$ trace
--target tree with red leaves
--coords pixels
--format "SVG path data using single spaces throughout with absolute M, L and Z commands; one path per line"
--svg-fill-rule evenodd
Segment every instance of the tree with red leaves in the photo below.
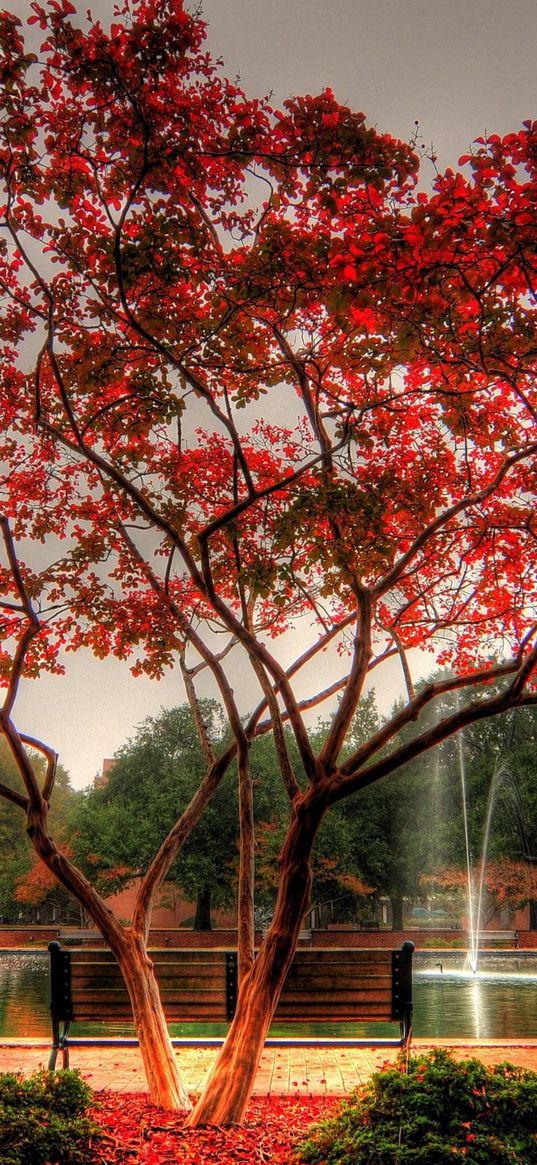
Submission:
M 480 883 L 483 889 L 482 926 L 486 927 L 497 912 L 500 907 L 507 907 L 513 912 L 529 901 L 534 900 L 537 894 L 537 872 L 533 864 L 505 857 L 487 860 L 484 854 L 484 859 L 474 874 L 474 883 L 472 891 L 477 899 Z M 434 876 L 427 879 L 428 884 L 436 888 L 440 887 L 452 891 L 462 891 L 463 897 L 468 898 L 468 870 L 454 867 L 437 870 Z
M 40 858 L 81 903 L 109 943 L 127 981 L 153 1101 L 170 1107 L 188 1104 L 169 1044 L 146 944 L 154 893 L 225 771 L 237 761 L 242 851 L 238 887 L 240 988 L 236 1017 L 190 1124 L 240 1122 L 309 897 L 312 848 L 320 822 L 333 804 L 379 780 L 472 722 L 536 700 L 535 455 L 537 123 L 477 143 L 459 171 L 437 175 L 432 193 L 418 192 L 416 149 L 377 131 L 328 92 L 290 100 L 277 112 L 225 79 L 203 49 L 204 24 L 177 0 L 123 0 L 110 27 L 79 21 L 69 0 L 31 5 L 43 40 L 38 59 L 27 50 L 18 18 L 2 14 L 0 276 L 4 298 L 1 329 L 2 481 L 3 729 L 23 778 L 26 793 L 0 792 L 26 812 L 28 833 Z M 199 668 L 209 669 L 220 693 L 234 743 L 216 757 L 207 751 L 207 774 L 143 879 L 131 922 L 124 927 L 48 832 L 47 810 L 56 767 L 53 749 L 17 730 L 13 712 L 20 678 L 62 668 L 60 652 L 81 647 L 131 660 L 134 669 L 156 676 L 180 659 L 191 698 Z M 251 740 L 271 731 L 290 808 L 273 921 L 254 962 Z M 408 699 L 390 721 L 359 745 L 348 739 L 367 679 L 393 658 L 400 659 Z M 451 676 L 414 692 L 408 652 L 427 648 Z M 313 748 L 304 712 L 340 696 L 320 751 Z M 339 678 L 319 688 L 309 667 L 330 650 L 341 663 Z M 438 721 L 424 716 L 446 692 L 459 692 L 458 708 Z M 47 775 L 40 785 L 28 754 L 30 744 L 47 757 Z M 241 698 L 230 682 L 236 656 L 245 670 Z M 292 764 L 286 727 L 294 738 L 301 764 Z

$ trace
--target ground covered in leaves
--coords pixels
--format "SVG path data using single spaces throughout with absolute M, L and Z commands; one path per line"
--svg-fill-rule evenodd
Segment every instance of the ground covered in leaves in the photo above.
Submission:
M 300 1141 L 312 1123 L 331 1115 L 339 1108 L 339 1102 L 332 1098 L 259 1097 L 251 1100 L 243 1126 L 237 1127 L 207 1127 L 195 1130 L 185 1129 L 182 1114 L 168 1112 L 151 1105 L 143 1093 L 123 1094 L 97 1091 L 91 1113 L 103 1131 L 103 1136 L 93 1143 L 95 1165 L 203 1165 L 234 1165 L 239 1162 L 278 1165 L 289 1162 L 293 1148 Z

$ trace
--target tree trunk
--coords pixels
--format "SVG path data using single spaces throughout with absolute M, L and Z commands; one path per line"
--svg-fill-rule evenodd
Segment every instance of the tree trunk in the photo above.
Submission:
M 392 918 L 392 931 L 403 931 L 403 897 L 401 893 L 391 894 Z
M 273 921 L 251 970 L 240 985 L 236 1013 L 225 1042 L 212 1069 L 203 1093 L 186 1122 L 191 1127 L 206 1124 L 225 1124 L 240 1123 L 250 1097 L 267 1033 L 296 947 L 303 914 L 308 905 L 311 886 L 311 849 L 325 807 L 318 798 L 306 793 L 295 802 L 290 826 L 282 854 L 279 892 Z
M 253 785 L 247 744 L 241 742 L 238 753 L 239 779 L 240 856 L 237 907 L 237 944 L 238 980 L 240 984 L 252 970 L 254 959 L 255 932 L 254 919 L 255 840 L 254 818 Z
M 205 886 L 198 890 L 195 917 L 193 927 L 194 931 L 212 931 L 211 910 L 211 891 L 209 887 Z
M 135 1029 L 138 1039 L 152 1103 L 166 1109 L 190 1111 L 192 1105 L 181 1080 L 170 1039 L 152 963 L 142 939 L 131 932 L 125 931 L 126 948 L 117 959 L 130 996 Z
M 181 1080 L 169 1035 L 152 962 L 148 955 L 144 933 L 119 924 L 107 905 L 81 872 L 58 848 L 48 833 L 45 820 L 46 807 L 36 813 L 29 811 L 27 832 L 38 855 L 62 885 L 77 898 L 84 910 L 98 928 L 114 955 L 127 988 L 132 1007 L 134 1027 L 138 1038 L 152 1103 L 161 1107 L 176 1110 L 190 1110 L 192 1106 Z

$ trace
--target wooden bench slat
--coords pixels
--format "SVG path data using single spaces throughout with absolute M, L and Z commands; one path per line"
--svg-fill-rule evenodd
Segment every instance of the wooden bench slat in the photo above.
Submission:
M 385 972 L 367 975 L 360 971 L 354 974 L 347 969 L 341 970 L 332 968 L 328 970 L 319 966 L 315 971 L 311 970 L 304 975 L 302 968 L 297 968 L 287 976 L 286 984 L 299 989 L 310 990 L 323 989 L 324 985 L 330 987 L 339 983 L 351 983 L 360 982 L 366 984 L 371 982 L 373 990 L 386 984 L 391 990 L 392 976 Z
M 356 1009 L 365 1011 L 376 1006 L 385 1009 L 391 1009 L 392 997 L 387 994 L 384 998 L 362 995 L 355 997 L 350 993 L 346 992 L 332 1000 L 324 999 L 309 999 L 303 996 L 283 996 L 278 1003 L 278 1007 L 290 1011 L 296 1007 L 304 1010 L 313 1009 L 319 1009 L 331 1013 L 338 1008 L 344 1007 L 348 1010 Z
M 383 963 L 378 963 L 366 965 L 359 964 L 351 965 L 344 963 L 333 963 L 325 965 L 323 961 L 313 965 L 292 965 L 288 973 L 288 978 L 300 977 L 305 980 L 311 980 L 320 975 L 332 978 L 340 977 L 351 978 L 357 976 L 364 978 L 387 978 L 391 980 L 392 976 L 392 969 L 391 964 Z
M 283 993 L 278 1005 L 290 1009 L 294 1006 L 308 1007 L 315 1006 L 331 1010 L 340 1005 L 372 1005 L 376 1002 L 383 1005 L 391 1004 L 391 992 L 385 991 L 382 997 L 372 992 L 344 990 L 332 996 L 317 997 L 315 1001 L 309 1001 L 307 996 L 297 993 Z M 194 995 L 183 993 L 175 993 L 161 997 L 165 1009 L 185 1007 L 201 1007 L 207 1004 L 221 1004 L 225 1006 L 226 998 L 225 993 L 211 993 L 199 992 Z M 119 993 L 107 996 L 91 995 L 73 1001 L 73 1010 L 76 1018 L 82 1009 L 90 1007 L 96 1012 L 100 1009 L 112 1010 L 121 1005 L 130 1006 L 128 994 Z
M 165 1009 L 165 1014 L 168 1021 L 180 1023 L 184 1020 L 190 1022 L 205 1022 L 206 1018 L 212 1016 L 219 1021 L 228 1022 L 225 1005 L 217 1006 L 207 1002 L 195 1008 L 184 1005 L 179 1009 L 175 1008 Z M 77 1012 L 73 1021 L 77 1023 L 89 1021 L 97 1022 L 119 1018 L 127 1018 L 132 1024 L 132 1010 L 125 1004 L 117 1008 L 104 1008 L 94 1009 L 89 1006 L 80 1008 Z
M 221 985 L 205 988 L 199 985 L 192 992 L 183 987 L 171 988 L 161 993 L 161 997 L 165 999 L 181 998 L 199 1000 L 205 998 L 225 998 L 226 992 Z M 104 991 L 90 988 L 87 992 L 72 994 L 73 1005 L 90 998 L 96 1001 L 100 1000 L 113 1002 L 129 996 L 125 988 L 118 984 L 115 988 Z
M 226 956 L 229 952 L 229 948 L 211 948 L 195 950 L 183 948 L 151 948 L 148 952 L 149 956 L 153 961 L 164 963 L 168 962 L 177 963 L 186 962 L 203 966 L 210 962 L 225 963 Z M 110 949 L 102 949 L 76 948 L 70 951 L 73 962 L 82 963 L 93 962 L 117 964 L 115 958 Z
M 165 982 L 171 979 L 187 979 L 195 981 L 202 979 L 224 980 L 226 972 L 225 966 L 210 965 L 206 967 L 183 967 L 161 966 L 157 965 L 154 969 L 157 978 Z M 120 976 L 119 968 L 110 964 L 89 964 L 79 965 L 73 964 L 71 978 L 73 982 L 91 980 L 113 981 L 114 977 Z
M 163 997 L 181 993 L 187 996 L 196 996 L 201 993 L 226 994 L 226 986 L 225 981 L 212 982 L 208 981 L 193 983 L 182 981 L 170 981 L 166 983 L 159 983 L 159 991 Z M 127 994 L 126 990 L 116 979 L 113 983 L 101 984 L 94 983 L 80 984 L 73 988 L 71 995 L 73 1002 L 90 995 L 96 998 L 114 995 L 118 992 Z
M 205 969 L 204 973 L 196 974 L 190 969 L 181 969 L 179 973 L 170 968 L 163 975 L 157 967 L 156 975 L 157 981 L 164 986 L 175 983 L 188 985 L 193 985 L 197 983 L 221 985 L 225 983 L 225 968 L 215 970 Z M 119 969 L 110 967 L 104 969 L 92 968 L 90 972 L 86 969 L 74 968 L 71 980 L 73 991 L 82 991 L 93 984 L 104 989 L 122 981 Z
M 327 1006 L 342 1000 L 368 1000 L 387 999 L 391 1001 L 392 995 L 391 987 L 387 986 L 379 991 L 365 987 L 356 989 L 351 985 L 346 985 L 340 988 L 336 988 L 331 992 L 320 992 L 310 997 L 309 992 L 298 991 L 285 987 L 282 992 L 280 999 L 288 1003 L 292 1003 L 311 998 L 321 1001 Z
M 326 1011 L 318 1010 L 288 1009 L 277 1009 L 275 1013 L 275 1021 L 282 1022 L 309 1022 L 313 1023 L 322 1022 L 327 1024 L 340 1023 L 379 1022 L 377 1021 L 393 1022 L 391 1008 L 372 1007 L 370 1010 L 356 1011 L 343 1008 L 337 1009 L 328 1015 Z
M 391 980 L 384 978 L 376 980 L 358 978 L 334 979 L 320 976 L 312 982 L 298 979 L 288 980 L 283 990 L 284 997 L 290 994 L 297 997 L 314 993 L 330 999 L 334 995 L 338 995 L 346 991 L 361 991 L 373 997 L 385 993 L 391 995 L 392 987 Z M 197 996 L 209 992 L 226 994 L 225 979 L 210 979 L 196 980 L 171 978 L 167 980 L 158 980 L 161 993 L 164 997 L 176 993 Z M 72 985 L 71 995 L 74 1001 L 89 995 L 101 997 L 118 993 L 127 995 L 126 989 L 118 977 L 102 981 L 77 979 Z

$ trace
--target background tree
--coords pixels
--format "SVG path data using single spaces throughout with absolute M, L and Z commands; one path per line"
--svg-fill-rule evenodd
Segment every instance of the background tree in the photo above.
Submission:
M 441 745 L 415 758 L 399 770 L 387 784 L 372 785 L 356 803 L 365 828 L 379 839 L 376 845 L 365 847 L 365 853 L 372 858 L 372 864 L 367 866 L 368 874 L 380 893 L 391 900 L 393 930 L 402 930 L 404 923 L 405 900 L 415 902 L 424 897 L 427 878 L 433 879 L 437 871 L 454 863 L 466 869 L 458 738 L 448 738 Z M 427 705 L 418 717 L 418 734 L 432 730 L 437 722 L 456 713 L 459 706 L 457 697 L 448 691 L 435 700 L 434 709 Z M 450 679 L 445 672 L 438 671 L 426 682 L 421 680 L 415 688 L 418 693 L 426 688 L 428 683 L 442 684 Z M 411 742 L 416 733 L 416 725 L 407 725 L 400 735 L 401 742 Z M 405 704 L 399 703 L 392 710 L 390 718 L 396 718 L 403 710 Z
M 416 900 L 420 893 L 420 880 L 431 859 L 431 834 L 440 824 L 439 820 L 431 817 L 430 781 L 419 772 L 404 771 L 391 782 L 389 788 L 373 787 L 359 800 L 359 816 L 355 815 L 357 838 L 371 839 L 370 844 L 364 846 L 362 860 L 368 877 L 376 889 L 376 897 L 383 896 L 390 899 L 392 910 L 392 929 L 401 931 L 404 926 L 404 899 Z M 359 830 L 361 820 L 366 833 Z
M 385 843 L 367 809 L 363 813 L 361 800 L 350 799 L 335 807 L 329 817 L 325 817 L 319 829 L 312 859 L 312 884 L 309 904 L 310 922 L 324 919 L 349 921 L 366 920 L 372 917 L 371 896 L 379 882 L 379 872 L 388 857 Z M 279 882 L 278 859 L 289 824 L 289 806 L 278 802 L 276 789 L 282 785 L 277 778 L 277 758 L 269 739 L 255 741 L 252 751 L 252 769 L 257 774 L 261 747 L 268 766 L 268 772 L 263 781 L 266 786 L 274 788 L 276 812 L 257 831 L 257 879 L 261 896 L 265 895 L 268 913 L 271 918 Z M 374 690 L 369 690 L 363 697 L 348 734 L 347 749 L 356 748 L 381 727 Z M 310 733 L 313 749 L 318 752 L 323 748 L 330 726 L 321 720 Z M 288 732 L 286 741 L 295 771 L 304 779 L 299 755 Z M 364 869 L 374 878 L 371 885 L 364 874 Z
M 369 837 L 360 837 L 361 818 L 345 812 L 345 807 L 338 806 L 330 816 L 323 821 L 312 857 L 312 885 L 305 913 L 308 925 L 317 927 L 333 921 L 366 921 L 374 915 L 370 903 L 376 886 L 367 883 L 362 873 L 364 847 L 369 848 Z M 260 822 L 256 832 L 256 903 L 260 925 L 264 927 L 273 916 L 279 883 L 279 858 L 288 827 L 288 813 L 281 818 Z M 371 846 L 383 846 L 382 840 L 373 832 Z
M 38 855 L 82 904 L 108 941 L 126 979 L 153 1100 L 188 1106 L 172 1052 L 146 946 L 153 897 L 224 773 L 236 758 L 240 829 L 238 892 L 239 995 L 236 1016 L 190 1123 L 240 1121 L 310 896 L 312 847 L 328 809 L 384 778 L 473 722 L 535 701 L 534 481 L 537 466 L 535 303 L 537 240 L 534 227 L 537 124 L 477 144 L 464 172 L 438 174 L 431 194 L 416 189 L 419 159 L 414 148 L 366 126 L 364 116 L 338 104 L 331 92 L 290 100 L 277 112 L 228 83 L 203 51 L 203 24 L 176 0 L 138 0 L 119 11 L 112 26 L 74 23 L 69 0 L 32 9 L 45 38 L 37 61 L 27 52 L 16 16 L 1 16 L 0 160 L 3 192 L 0 271 L 3 294 L 0 402 L 4 415 L 2 509 L 5 698 L 0 722 L 24 781 L 24 795 L 0 787 L 0 793 L 26 813 L 29 835 Z M 195 795 L 143 877 L 130 924 L 123 926 L 51 835 L 46 818 L 56 765 L 51 746 L 34 740 L 48 764 L 41 783 L 13 717 L 19 678 L 61 668 L 60 648 L 86 645 L 102 656 L 111 651 L 153 676 L 182 656 L 190 673 L 208 668 L 227 715 L 232 744 L 212 761 Z M 290 808 L 274 917 L 254 962 L 254 832 L 250 742 L 271 731 Z M 409 697 L 402 710 L 350 754 L 343 750 L 367 681 L 387 658 L 399 658 Z M 407 652 L 427 648 L 454 674 L 415 693 Z M 340 695 L 320 752 L 314 749 L 303 713 Z M 427 726 L 418 714 L 451 690 L 462 694 L 458 710 Z M 309 666 L 331 649 L 340 665 L 335 680 L 314 682 Z M 304 777 L 301 781 L 286 747 L 285 722 L 294 736 Z M 244 671 L 239 696 L 230 682 L 238 659 Z M 483 693 L 482 683 L 503 678 L 502 690 Z M 414 723 L 415 736 L 405 742 L 399 733 Z
M 76 857 L 87 874 L 98 879 L 103 890 L 109 893 L 126 886 L 146 872 L 162 839 L 173 826 L 185 804 L 191 800 L 205 773 L 206 766 L 190 708 L 183 706 L 148 719 L 139 728 L 135 738 L 127 743 L 115 757 L 115 763 L 105 784 L 100 782 L 85 794 L 74 821 Z M 168 881 L 174 882 L 188 898 L 197 902 L 195 929 L 211 929 L 210 905 L 232 906 L 235 891 L 238 826 L 236 796 L 228 781 L 220 788 L 169 872 Z M 223 730 L 219 706 L 205 701 L 201 709 L 211 742 L 216 747 Z M 133 820 L 138 822 L 136 833 L 132 829 Z
M 467 812 L 470 852 L 475 882 L 479 879 L 482 860 L 486 861 L 485 886 L 490 898 L 488 906 L 489 913 L 502 903 L 513 909 L 529 902 L 530 909 L 529 928 L 535 928 L 537 917 L 536 913 L 537 875 L 535 856 L 537 837 L 537 807 L 535 783 L 535 755 L 537 724 L 535 708 L 522 708 L 513 710 L 492 720 L 470 726 L 462 735 L 460 749 L 453 749 L 453 742 L 443 745 L 441 764 L 446 801 L 449 796 L 449 773 L 455 788 L 450 795 L 456 797 L 460 765 L 464 764 L 467 795 Z M 467 884 L 465 845 L 461 811 L 446 815 L 446 831 L 451 841 L 435 868 L 442 871 L 441 884 Z
M 38 859 L 24 828 L 24 820 L 18 808 L 6 800 L 0 822 L 0 850 L 2 857 L 0 868 L 0 913 L 3 923 L 17 923 L 29 919 L 35 922 L 37 909 L 43 917 L 43 907 L 55 905 L 58 917 L 78 913 L 77 904 L 65 892 L 47 868 Z M 69 823 L 78 794 L 70 786 L 69 778 L 62 766 L 58 766 L 57 779 L 50 805 L 50 820 L 56 836 L 65 846 L 69 837 Z M 24 792 L 18 768 L 4 739 L 0 739 L 0 782 L 20 795 Z M 45 768 L 41 757 L 34 753 L 33 762 L 42 777 Z
M 206 766 L 191 708 L 187 704 L 146 719 L 135 735 L 118 753 L 106 782 L 99 782 L 79 800 L 71 820 L 73 853 L 85 873 L 94 879 L 105 894 L 124 887 L 145 874 L 162 839 L 174 825 L 184 805 L 190 801 L 203 778 Z M 239 831 L 236 785 L 232 775 L 220 786 L 169 871 L 166 879 L 178 886 L 186 898 L 197 902 L 194 929 L 211 929 L 210 906 L 232 909 L 236 903 Z M 278 779 L 277 760 L 270 740 L 259 740 L 252 749 L 252 766 L 256 820 L 280 823 L 279 814 L 286 811 Z M 215 701 L 202 700 L 197 704 L 212 748 L 216 751 L 225 747 L 221 708 Z M 132 821 L 138 821 L 137 831 L 132 830 Z
M 532 864 L 505 858 L 487 860 L 482 869 L 480 861 L 474 872 L 475 876 L 474 889 L 477 907 L 481 890 L 481 901 L 479 913 L 479 927 L 486 927 L 500 906 L 506 906 L 512 913 L 536 896 L 536 873 Z M 465 900 L 468 894 L 468 884 L 467 871 L 463 868 L 455 867 L 437 871 L 436 877 L 430 880 L 437 886 L 456 892 Z M 477 912 L 474 922 L 477 929 Z

